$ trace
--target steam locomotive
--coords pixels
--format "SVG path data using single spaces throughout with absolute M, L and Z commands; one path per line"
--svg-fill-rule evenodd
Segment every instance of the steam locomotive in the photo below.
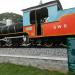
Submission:
M 14 46 L 26 45 L 33 46 L 31 45 L 36 46 L 44 46 L 53 47 L 51 46 L 58 47 L 56 46 L 66 47 L 66 38 L 72 36 L 74 36 L 75 34 L 75 8 L 67 9 L 63 10 L 63 9 L 59 1 L 57 0 L 55 1 L 53 1 L 46 3 L 33 7 L 32 7 L 25 9 L 21 10 L 23 11 L 23 24 L 21 23 L 8 26 L 1 27 L 0 30 L 0 44 L 1 46 L 6 45 L 11 46 L 9 45 Z

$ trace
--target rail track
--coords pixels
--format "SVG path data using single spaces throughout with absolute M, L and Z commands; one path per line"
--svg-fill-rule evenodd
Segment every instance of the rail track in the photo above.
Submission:
M 33 45 L 31 45 L 27 44 L 29 45 L 25 45 L 15 46 L 5 46 L 7 45 L 0 46 L 0 48 L 67 48 L 67 45 L 62 45 L 56 44 L 51 46 L 49 45 L 35 45 L 37 44 Z

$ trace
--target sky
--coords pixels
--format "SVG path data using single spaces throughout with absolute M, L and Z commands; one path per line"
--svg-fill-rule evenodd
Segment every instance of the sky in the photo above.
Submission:
M 20 10 L 34 6 L 39 5 L 40 1 L 41 0 L 0 0 L 0 13 L 11 12 L 12 12 L 23 15 L 23 12 Z M 66 9 L 70 8 L 75 7 L 75 0 L 60 0 L 61 3 L 64 9 Z M 50 1 L 54 1 L 52 0 L 42 0 L 43 3 L 49 2 Z

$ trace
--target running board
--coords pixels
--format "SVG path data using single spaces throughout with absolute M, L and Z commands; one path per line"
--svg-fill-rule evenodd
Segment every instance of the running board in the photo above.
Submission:
M 20 36 L 10 37 L 6 37 L 2 39 L 0 39 L 0 41 L 7 41 L 7 39 L 11 39 L 18 38 L 26 38 L 26 36 L 22 35 L 24 36 Z

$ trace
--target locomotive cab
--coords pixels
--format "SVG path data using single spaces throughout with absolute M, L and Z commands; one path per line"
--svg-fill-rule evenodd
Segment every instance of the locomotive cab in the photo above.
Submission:
M 42 23 L 46 22 L 45 21 L 45 18 L 49 17 L 48 16 L 48 10 L 45 6 L 45 8 L 43 8 L 31 11 L 30 16 L 30 22 L 31 24 L 35 24 L 36 29 L 36 33 L 35 33 L 37 36 L 42 35 L 42 28 L 41 27 Z
M 23 9 L 23 32 L 27 32 L 30 38 L 34 38 L 36 35 L 36 37 L 41 36 L 41 38 L 44 34 L 43 27 L 44 23 L 48 23 L 51 22 L 56 21 L 56 20 L 58 16 L 57 17 L 58 13 L 57 15 L 58 10 L 61 10 L 62 8 L 59 2 L 55 1 L 51 1 L 53 2 L 50 2 L 40 5 L 26 9 Z

